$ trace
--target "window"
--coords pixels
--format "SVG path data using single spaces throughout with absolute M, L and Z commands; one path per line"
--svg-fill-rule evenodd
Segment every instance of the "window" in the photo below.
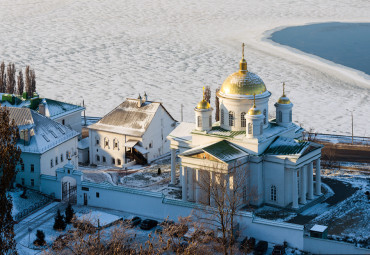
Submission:
M 66 151 L 66 158 L 68 161 L 69 157 L 69 153 L 70 152 Z
M 198 115 L 197 120 L 198 127 L 202 127 L 202 119 L 200 115 L 199 117 Z
M 100 195 L 99 192 L 96 192 L 96 196 L 98 199 Z
M 96 145 L 99 145 L 99 138 L 96 138 Z
M 63 118 L 62 123 L 64 126 L 65 124 L 65 120 Z
M 81 190 L 85 191 L 89 191 L 89 188 L 87 187 L 81 187 Z
M 118 140 L 116 139 L 114 139 L 113 144 L 113 149 L 118 148 Z
M 290 111 L 289 114 L 289 121 L 292 122 L 292 111 Z
M 115 163 L 115 158 L 112 158 L 111 161 L 114 166 Z
M 224 123 L 224 111 L 225 110 L 221 109 L 221 125 L 225 124 Z
M 55 165 L 58 165 L 58 157 L 56 157 L 55 160 Z
M 282 122 L 282 112 L 280 111 L 278 112 L 279 116 L 278 121 L 281 122 Z
M 270 191 L 270 197 L 271 201 L 277 201 L 277 199 L 276 186 L 274 185 L 272 185 Z
M 30 172 L 33 173 L 34 171 L 34 164 L 31 164 L 30 167 Z
M 264 109 L 263 112 L 264 118 L 264 122 L 262 123 L 266 124 L 267 120 L 266 112 L 267 114 L 266 109 Z
M 102 160 L 105 164 L 106 160 L 106 157 L 104 156 L 103 155 Z
M 264 133 L 263 132 L 263 123 L 261 123 L 260 126 L 260 134 Z
M 248 123 L 248 134 L 252 134 L 252 123 Z
M 98 155 L 96 155 L 96 160 L 99 161 L 100 161 L 100 156 Z
M 109 147 L 109 139 L 108 138 L 104 138 L 104 147 Z
M 63 162 L 63 154 L 61 154 L 60 157 L 60 161 Z
M 22 178 L 21 179 L 22 186 L 26 185 L 25 184 L 25 180 L 26 179 Z
M 55 166 L 53 164 L 53 159 L 51 159 L 50 162 L 50 167 L 51 167 Z
M 212 116 L 209 116 L 209 126 L 212 127 Z
M 31 186 L 34 187 L 34 179 L 31 179 Z
M 121 160 L 119 159 L 117 159 L 117 165 L 121 165 Z
M 152 141 L 149 145 L 149 148 L 152 148 L 153 146 Z
M 231 110 L 229 113 L 229 126 L 234 126 L 234 114 Z
M 246 121 L 245 117 L 246 113 L 244 112 L 242 112 L 241 115 L 241 127 L 246 127 Z
M 25 167 L 23 163 L 21 165 L 21 171 L 23 172 L 25 169 Z

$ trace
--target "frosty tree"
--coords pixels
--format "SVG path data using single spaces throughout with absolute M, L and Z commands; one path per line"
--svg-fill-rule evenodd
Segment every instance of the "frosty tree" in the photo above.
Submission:
M 14 121 L 9 119 L 9 113 L 6 107 L 0 107 L 0 205 L 0 249 L 3 254 L 17 254 L 14 230 L 14 221 L 12 217 L 12 209 L 13 205 L 11 196 L 7 195 L 7 191 L 11 186 L 16 174 L 16 166 L 20 161 L 21 151 L 17 145 L 18 129 Z

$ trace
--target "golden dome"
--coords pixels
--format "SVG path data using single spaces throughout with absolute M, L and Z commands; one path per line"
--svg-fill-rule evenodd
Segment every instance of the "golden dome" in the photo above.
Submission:
M 208 109 L 210 108 L 210 104 L 205 100 L 204 99 L 198 103 L 196 108 L 199 109 Z
M 285 81 L 283 84 L 283 95 L 278 99 L 278 103 L 281 104 L 290 104 L 291 102 L 287 96 L 286 98 L 285 91 Z
M 262 112 L 258 109 L 253 107 L 249 109 L 248 114 L 249 115 L 260 115 L 261 113 Z

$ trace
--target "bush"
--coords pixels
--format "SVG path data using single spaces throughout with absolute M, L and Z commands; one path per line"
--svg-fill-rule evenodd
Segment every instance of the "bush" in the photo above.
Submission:
M 65 223 L 63 215 L 62 216 L 59 209 L 58 209 L 54 224 L 53 229 L 56 230 L 60 231 L 65 229 L 66 227 L 66 223 Z
M 69 203 L 65 211 L 65 222 L 66 224 L 70 224 L 71 223 L 74 216 L 74 211 L 70 203 Z
M 41 230 L 37 230 L 36 236 L 36 240 L 34 241 L 34 245 L 39 246 L 44 246 L 46 244 L 45 239 L 45 233 Z

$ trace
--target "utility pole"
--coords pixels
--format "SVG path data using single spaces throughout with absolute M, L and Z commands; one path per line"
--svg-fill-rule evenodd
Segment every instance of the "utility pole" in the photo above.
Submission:
M 181 104 L 181 122 L 183 122 L 183 104 Z
M 353 141 L 354 131 L 353 118 L 353 111 L 351 112 L 352 124 L 352 144 L 353 146 Z

